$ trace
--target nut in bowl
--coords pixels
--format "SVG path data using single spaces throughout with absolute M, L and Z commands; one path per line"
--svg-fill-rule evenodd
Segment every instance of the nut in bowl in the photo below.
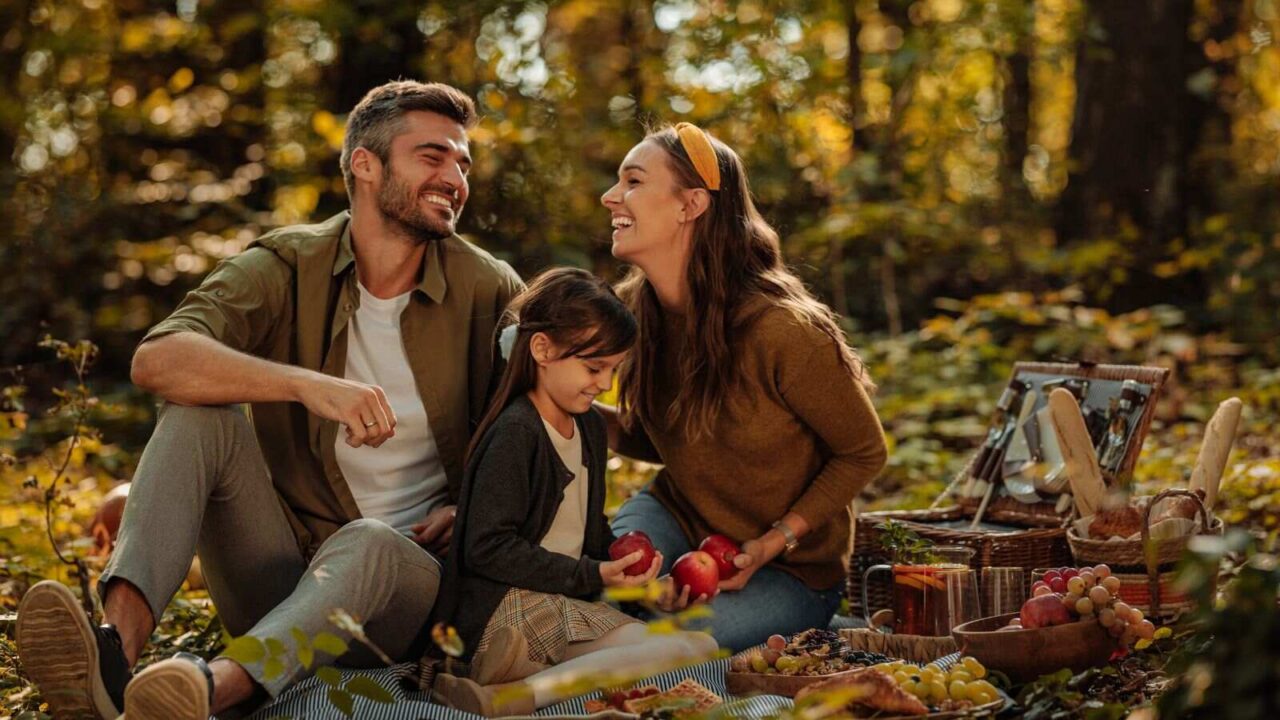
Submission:
M 1044 674 L 1067 668 L 1077 672 L 1104 665 L 1117 649 L 1116 639 L 1099 623 L 1090 619 L 1030 629 L 1009 629 L 1009 623 L 1020 615 L 1011 613 L 972 621 L 952 629 L 952 635 L 963 654 L 973 656 L 989 669 L 1003 672 L 1016 682 L 1031 681 Z
M 877 653 L 853 650 L 832 630 L 815 628 L 801 632 L 789 638 L 779 635 L 771 636 L 765 645 L 744 651 L 732 657 L 726 679 L 726 689 L 736 694 L 755 692 L 792 696 L 807 685 L 847 672 L 890 661 L 888 657 Z

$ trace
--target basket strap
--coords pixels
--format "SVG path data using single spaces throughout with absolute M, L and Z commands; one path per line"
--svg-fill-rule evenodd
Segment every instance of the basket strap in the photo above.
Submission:
M 1209 526 L 1207 512 L 1202 501 L 1195 493 L 1182 489 L 1168 489 L 1159 493 L 1149 501 L 1144 511 L 1141 538 L 1147 569 L 1149 583 L 1152 615 L 1158 615 L 1161 610 L 1161 592 L 1158 568 L 1158 558 L 1154 544 L 1150 538 L 1150 517 L 1153 509 L 1162 499 L 1175 496 L 1188 497 L 1194 500 L 1201 523 L 1201 532 L 1206 532 Z

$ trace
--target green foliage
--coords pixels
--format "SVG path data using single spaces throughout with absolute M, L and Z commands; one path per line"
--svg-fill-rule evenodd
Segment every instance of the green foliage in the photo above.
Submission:
M 1198 607 L 1187 623 L 1193 634 L 1168 665 L 1175 683 L 1157 704 L 1161 718 L 1210 718 L 1229 717 L 1235 720 L 1258 720 L 1280 716 L 1280 605 L 1280 565 L 1274 552 L 1261 551 L 1256 540 L 1243 531 L 1232 530 L 1224 538 L 1198 537 L 1180 570 L 1180 581 L 1197 601 Z M 1220 597 L 1216 595 L 1218 573 L 1225 563 L 1229 569 L 1227 585 Z
M 228 641 L 220 654 L 244 665 L 261 665 L 264 679 L 269 681 L 279 677 L 284 673 L 290 650 L 282 640 L 275 638 L 260 639 L 252 636 L 242 636 Z M 344 683 L 340 672 L 329 664 L 315 669 L 315 676 L 328 687 L 327 696 L 331 704 L 348 717 L 353 717 L 354 697 L 359 696 L 381 704 L 395 703 L 394 696 L 374 680 L 366 676 L 354 676 Z M 348 642 L 333 634 L 322 630 L 311 638 L 302 629 L 295 627 L 290 629 L 290 636 L 294 642 L 294 653 L 304 669 L 309 670 L 314 666 L 317 651 L 326 653 L 332 660 L 344 655 L 349 648 Z M 392 663 L 382 651 L 371 644 L 365 636 L 362 627 L 348 614 L 340 610 L 334 610 L 333 617 L 340 618 L 344 630 L 351 631 L 363 643 L 367 644 L 387 662 Z
M 230 641 L 221 653 L 225 656 L 243 665 L 256 664 L 263 661 L 267 655 L 267 647 L 259 638 L 251 636 L 243 636 Z
M 1031 720 L 1046 718 L 1072 716 L 1081 717 L 1087 720 L 1119 720 L 1127 716 L 1129 711 L 1123 702 L 1105 702 L 1092 696 L 1094 680 L 1114 678 L 1117 674 L 1115 668 L 1109 666 L 1099 669 L 1092 669 L 1075 676 L 1069 669 L 1060 670 L 1024 687 L 1016 699 L 1022 712 L 1019 716 Z M 1073 715 L 1063 715 L 1064 711 Z
M 1247 407 L 1216 510 L 1230 524 L 1264 533 L 1280 532 L 1280 458 L 1273 443 L 1279 418 L 1280 205 L 1273 201 L 1280 166 L 1280 17 L 1273 2 L 1198 2 L 1186 28 L 1173 32 L 1199 70 L 1176 85 L 1204 102 L 1205 129 L 1174 162 L 1177 176 L 1203 180 L 1197 189 L 1178 183 L 1162 201 L 1187 208 L 1185 234 L 1168 238 L 1134 218 L 1118 218 L 1114 231 L 1069 240 L 1058 232 L 1073 159 L 1089 155 L 1083 133 L 1074 132 L 1081 41 L 1150 30 L 1107 25 L 1083 0 L 889 2 L 713 3 L 660 0 L 617 11 L 594 0 L 435 2 L 370 13 L 357 2 L 179 3 L 166 6 L 55 0 L 0 5 L 0 210 L 8 237 L 0 246 L 0 367 L 0 608 L 11 613 L 28 585 L 46 576 L 76 585 L 102 567 L 85 532 L 104 492 L 131 473 L 150 430 L 154 405 L 127 382 L 136 340 L 214 265 L 274 226 L 325 216 L 346 206 L 337 164 L 346 112 L 366 89 L 394 75 L 448 81 L 474 94 L 484 119 L 471 137 L 476 164 L 462 231 L 527 274 L 551 264 L 574 264 L 617 275 L 598 198 L 647 120 L 699 122 L 741 152 L 762 208 L 781 232 L 783 252 L 818 295 L 840 313 L 881 390 L 875 400 L 891 444 L 889 466 L 861 498 L 873 509 L 926 507 L 975 450 L 999 389 L 1016 360 L 1081 359 L 1163 365 L 1175 369 L 1135 472 L 1139 493 L 1185 483 L 1206 421 L 1219 400 L 1237 394 Z M 221 631 L 203 593 L 184 593 L 171 607 L 144 662 L 184 648 L 211 657 Z M 610 509 L 648 482 L 656 467 L 611 458 Z M 39 712 L 40 700 L 5 656 L 0 688 L 6 712 Z M 347 647 L 337 635 L 290 635 L 304 666 Z M 357 643 L 366 642 L 360 622 L 338 611 L 333 622 Z M 1134 107 L 1155 134 L 1176 119 Z M 94 394 L 79 374 L 94 356 L 97 347 Z M 94 342 L 38 343 L 47 332 Z M 263 643 L 262 662 L 284 653 Z
M 905 332 L 933 313 L 933 298 L 1081 286 L 1091 303 L 1116 311 L 1167 301 L 1191 315 L 1197 328 L 1220 328 L 1264 354 L 1277 330 L 1280 209 L 1270 200 L 1280 169 L 1277 129 L 1280 19 L 1268 3 L 1198 3 L 1184 30 L 1194 65 L 1211 62 L 1184 91 L 1211 104 L 1212 124 L 1178 162 L 1178 176 L 1200 172 L 1212 186 L 1198 195 L 1180 185 L 1169 191 L 1195 211 L 1184 237 L 1150 239 L 1139 218 L 1105 236 L 1063 241 L 1055 231 L 1071 158 L 1089 154 L 1084 134 L 1072 132 L 1077 95 L 1077 53 L 1082 37 L 1139 35 L 1148 28 L 1101 27 L 1081 0 L 910 3 L 838 2 L 713 4 L 664 0 L 609 13 L 596 0 L 441 2 L 369 13 L 360 2 L 186 3 L 169 7 L 63 0 L 2 8 L 5 52 L 0 70 L 0 196 L 10 238 L 0 249 L 6 279 L 0 286 L 0 366 L 32 361 L 34 341 L 44 332 L 95 338 L 109 382 L 126 387 L 128 358 L 142 330 L 160 318 L 215 264 L 272 226 L 326 216 L 347 204 L 337 165 L 346 113 L 367 88 L 396 75 L 449 81 L 475 95 L 483 120 L 472 136 L 476 163 L 463 231 L 527 273 L 560 262 L 616 273 L 607 245 L 607 217 L 597 201 L 646 120 L 699 122 L 738 149 L 751 171 L 753 189 L 782 236 L 784 252 L 823 298 L 861 330 Z M 1130 105 L 1157 131 L 1176 119 Z
M 896 521 L 890 520 L 877 526 L 877 539 L 881 548 L 895 564 L 910 565 L 926 564 L 934 561 L 933 542 L 921 537 L 905 525 Z

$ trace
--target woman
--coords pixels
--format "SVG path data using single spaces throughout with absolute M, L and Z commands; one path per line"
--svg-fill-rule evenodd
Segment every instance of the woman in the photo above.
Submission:
M 852 542 L 854 498 L 887 462 L 884 436 L 868 394 L 872 386 L 861 361 L 847 345 L 833 313 L 811 295 L 782 261 L 778 236 L 754 207 L 742 162 L 734 151 L 695 126 L 685 123 L 651 133 L 628 153 L 619 170 L 619 181 L 601 197 L 612 216 L 614 256 L 634 266 L 619 291 L 639 322 L 637 349 L 621 366 L 619 408 L 610 416 L 611 446 L 620 453 L 666 465 L 648 488 L 626 502 L 613 523 L 615 534 L 644 530 L 669 564 L 713 532 L 725 535 L 742 545 L 737 575 L 720 583 L 718 595 L 711 599 L 711 632 L 721 644 L 736 651 L 763 641 L 771 634 L 827 626 L 839 604 Z

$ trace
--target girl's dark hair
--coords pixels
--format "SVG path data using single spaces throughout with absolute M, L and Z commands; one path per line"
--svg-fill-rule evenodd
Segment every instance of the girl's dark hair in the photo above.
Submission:
M 468 463 L 482 438 L 508 404 L 534 387 L 537 376 L 537 365 L 530 350 L 530 339 L 538 332 L 545 333 L 557 347 L 564 348 L 560 358 L 576 356 L 587 358 L 613 355 L 630 350 L 639 331 L 635 318 L 607 283 L 589 272 L 575 268 L 555 268 L 540 274 L 509 304 L 500 327 L 515 324 L 515 339 L 498 388 L 468 447 L 466 458 Z
M 755 207 L 743 162 L 733 149 L 708 134 L 721 174 L 721 189 L 710 191 L 710 207 L 696 220 L 686 275 L 690 296 L 683 330 L 686 351 L 680 356 L 677 397 L 664 407 L 657 398 L 658 359 L 662 354 L 662 314 L 654 289 L 641 269 L 634 266 L 619 286 L 619 292 L 639 321 L 638 349 L 619 368 L 619 407 L 622 426 L 632 428 L 638 420 L 660 427 L 680 427 L 690 441 L 708 434 L 732 390 L 743 381 L 742 368 L 732 349 L 735 315 L 739 307 L 752 296 L 763 295 L 792 314 L 799 322 L 819 330 L 830 339 L 844 367 L 870 391 L 875 388 L 859 356 L 849 347 L 834 312 L 810 293 L 796 274 L 784 264 L 778 234 Z M 664 126 L 649 132 L 644 140 L 662 149 L 679 189 L 707 188 L 673 127 Z

